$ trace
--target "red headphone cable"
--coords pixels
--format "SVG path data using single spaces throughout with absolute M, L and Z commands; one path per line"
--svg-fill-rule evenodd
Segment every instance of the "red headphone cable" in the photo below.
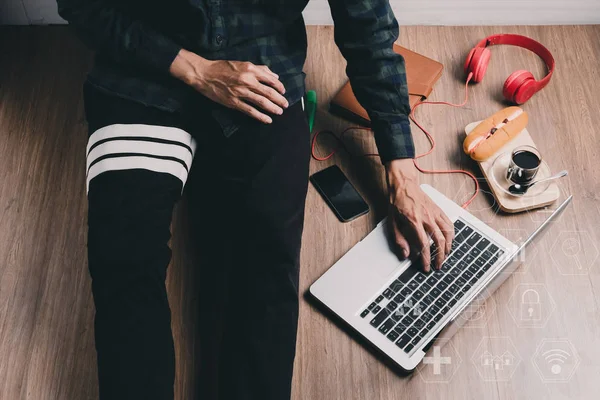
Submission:
M 420 106 L 424 104 L 437 105 L 445 105 L 453 107 L 463 107 L 468 101 L 468 85 L 473 76 L 470 72 L 465 83 L 465 99 L 462 103 L 458 104 L 440 101 L 422 101 L 416 104 L 413 107 L 409 116 L 411 119 L 417 126 L 427 137 L 432 147 L 426 152 L 415 156 L 413 160 L 414 165 L 420 172 L 434 174 L 438 173 L 441 174 L 459 173 L 467 175 L 472 179 L 475 185 L 475 189 L 473 194 L 461 207 L 466 208 L 476 197 L 479 191 L 479 184 L 477 178 L 469 171 L 459 169 L 445 170 L 428 170 L 420 167 L 417 162 L 417 159 L 424 157 L 432 153 L 436 144 L 433 136 L 415 119 L 415 110 Z
M 468 85 L 474 74 L 469 73 L 465 85 L 465 99 L 462 104 L 457 104 L 440 101 L 422 101 L 414 105 L 409 115 L 410 118 L 427 137 L 432 147 L 426 152 L 415 156 L 413 162 L 416 168 L 422 173 L 438 174 L 455 173 L 459 173 L 467 175 L 474 181 L 475 187 L 474 194 L 461 206 L 465 208 L 474 200 L 479 191 L 479 184 L 477 179 L 472 173 L 465 170 L 456 169 L 450 170 L 430 170 L 422 168 L 417 164 L 417 159 L 424 157 L 432 153 L 436 144 L 433 137 L 415 118 L 414 114 L 416 109 L 423 104 L 438 105 L 447 105 L 453 107 L 463 107 L 468 101 Z M 348 153 L 352 155 L 348 150 L 343 142 L 343 138 L 346 132 L 350 130 L 356 130 L 371 131 L 371 128 L 352 126 L 343 130 L 339 137 L 335 136 L 332 131 L 326 130 L 316 132 L 311 141 L 311 154 L 314 159 L 318 161 L 324 161 L 330 159 L 340 147 L 344 148 Z M 338 146 L 325 156 L 321 157 L 316 154 L 315 148 L 317 137 L 322 133 L 326 133 L 331 135 L 337 139 Z M 362 156 L 380 156 L 375 153 L 367 153 Z
M 366 127 L 356 126 L 350 126 L 342 131 L 339 137 L 335 136 L 333 132 L 329 130 L 324 130 L 316 132 L 312 139 L 311 144 L 311 154 L 314 159 L 318 161 L 324 161 L 330 159 L 337 151 L 340 147 L 344 149 L 351 155 L 353 155 L 347 148 L 344 143 L 343 140 L 345 133 L 351 130 L 355 130 L 372 131 L 372 129 Z M 334 137 L 338 143 L 338 146 L 325 156 L 321 157 L 316 154 L 316 142 L 319 135 L 324 133 L 328 134 Z M 365 153 L 360 156 L 366 156 L 379 157 L 379 154 L 375 153 Z

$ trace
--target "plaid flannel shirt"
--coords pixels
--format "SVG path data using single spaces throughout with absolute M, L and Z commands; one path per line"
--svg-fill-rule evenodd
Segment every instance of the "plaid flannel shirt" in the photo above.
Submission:
M 266 65 L 279 76 L 286 90 L 285 96 L 291 105 L 300 100 L 305 90 L 303 67 L 306 56 L 306 33 L 302 12 L 308 0 L 103 0 L 57 0 L 60 15 L 68 21 L 86 45 L 96 51 L 95 63 L 87 78 L 88 82 L 110 93 L 168 111 L 178 111 L 202 101 L 222 127 L 225 135 L 230 135 L 250 117 L 210 101 L 168 74 L 169 67 L 180 49 L 184 48 L 212 60 L 237 60 Z M 370 116 L 377 146 L 383 163 L 398 158 L 414 158 L 414 149 L 408 117 L 410 110 L 403 58 L 391 49 L 400 32 L 388 0 L 329 0 L 335 25 L 334 34 L 335 41 L 347 63 L 346 71 L 358 100 Z

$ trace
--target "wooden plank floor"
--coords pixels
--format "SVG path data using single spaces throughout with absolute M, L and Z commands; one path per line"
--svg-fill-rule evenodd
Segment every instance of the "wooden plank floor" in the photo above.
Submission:
M 441 351 L 452 351 L 454 375 L 448 383 L 431 382 L 431 364 L 410 376 L 399 376 L 302 297 L 293 393 L 293 399 L 479 399 L 588 399 L 597 397 L 600 371 L 600 263 L 595 245 L 600 239 L 600 175 L 596 167 L 600 156 L 600 119 L 597 102 L 600 97 L 600 26 L 570 27 L 408 27 L 402 29 L 401 44 L 443 62 L 447 68 L 431 99 L 460 101 L 463 87 L 462 65 L 469 48 L 480 39 L 495 32 L 522 33 L 541 40 L 555 53 L 558 68 L 551 84 L 524 107 L 530 114 L 529 131 L 554 170 L 568 169 L 571 176 L 559 183 L 565 194 L 574 193 L 574 203 L 535 246 L 518 270 L 485 304 L 485 320 L 469 322 Z M 90 53 L 63 27 L 4 27 L 0 29 L 0 399 L 64 400 L 97 398 L 93 325 L 93 306 L 86 263 L 86 209 L 84 159 L 86 136 L 81 97 L 81 84 L 91 61 Z M 384 214 L 386 200 L 381 166 L 376 161 L 340 153 L 328 162 L 312 162 L 311 173 L 334 163 L 340 165 L 372 205 L 372 213 L 348 224 L 340 224 L 311 186 L 309 190 L 302 256 L 301 288 L 303 292 L 330 266 L 367 233 Z M 200 326 L 194 317 L 202 300 L 194 266 L 201 258 L 190 234 L 185 200 L 176 209 L 173 227 L 174 256 L 168 279 L 178 360 L 176 399 L 212 398 L 214 370 L 209 359 L 219 356 L 206 350 L 199 338 Z M 526 51 L 513 48 L 494 48 L 492 62 L 484 82 L 470 88 L 470 101 L 464 110 L 433 106 L 419 110 L 419 119 L 432 130 L 438 142 L 435 155 L 422 160 L 423 167 L 478 169 L 460 152 L 460 132 L 467 123 L 482 118 L 503 107 L 501 90 L 504 79 L 515 69 L 527 68 L 539 76 L 543 71 L 542 62 Z M 349 124 L 327 113 L 327 103 L 344 81 L 344 62 L 334 45 L 332 27 L 309 27 L 308 87 L 318 90 L 319 102 L 316 128 L 338 131 Z M 581 362 L 567 383 L 543 383 L 531 360 L 543 339 L 568 339 Z M 513 292 L 519 294 L 524 285 L 543 285 L 555 306 L 544 328 L 518 327 L 510 312 L 514 307 Z M 515 242 L 535 227 L 546 214 L 541 211 L 516 215 L 497 214 L 491 197 L 484 192 L 468 209 Z M 487 380 L 478 373 L 481 364 L 477 346 L 503 352 L 496 338 L 509 338 L 519 359 L 513 376 L 505 381 Z M 420 177 L 459 203 L 469 196 L 472 183 L 462 176 L 437 175 Z M 348 143 L 357 151 L 375 150 L 369 133 L 355 131 Z M 582 246 L 578 253 L 570 253 L 563 248 L 567 238 L 573 238 Z M 427 142 L 415 128 L 414 135 L 419 152 L 427 149 Z M 324 152 L 334 144 L 324 140 L 319 147 Z M 199 362 L 199 354 L 207 355 L 209 362 Z

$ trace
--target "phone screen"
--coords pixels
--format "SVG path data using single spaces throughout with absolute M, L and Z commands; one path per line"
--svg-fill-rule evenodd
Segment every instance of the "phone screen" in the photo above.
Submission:
M 368 205 L 338 167 L 334 165 L 311 175 L 310 180 L 337 216 L 343 222 L 347 222 L 370 211 Z

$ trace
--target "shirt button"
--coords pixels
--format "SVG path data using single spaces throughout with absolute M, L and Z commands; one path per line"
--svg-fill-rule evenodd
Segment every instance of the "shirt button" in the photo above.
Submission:
M 215 38 L 215 40 L 218 45 L 222 44 L 222 43 L 224 39 L 222 35 L 218 34 Z

